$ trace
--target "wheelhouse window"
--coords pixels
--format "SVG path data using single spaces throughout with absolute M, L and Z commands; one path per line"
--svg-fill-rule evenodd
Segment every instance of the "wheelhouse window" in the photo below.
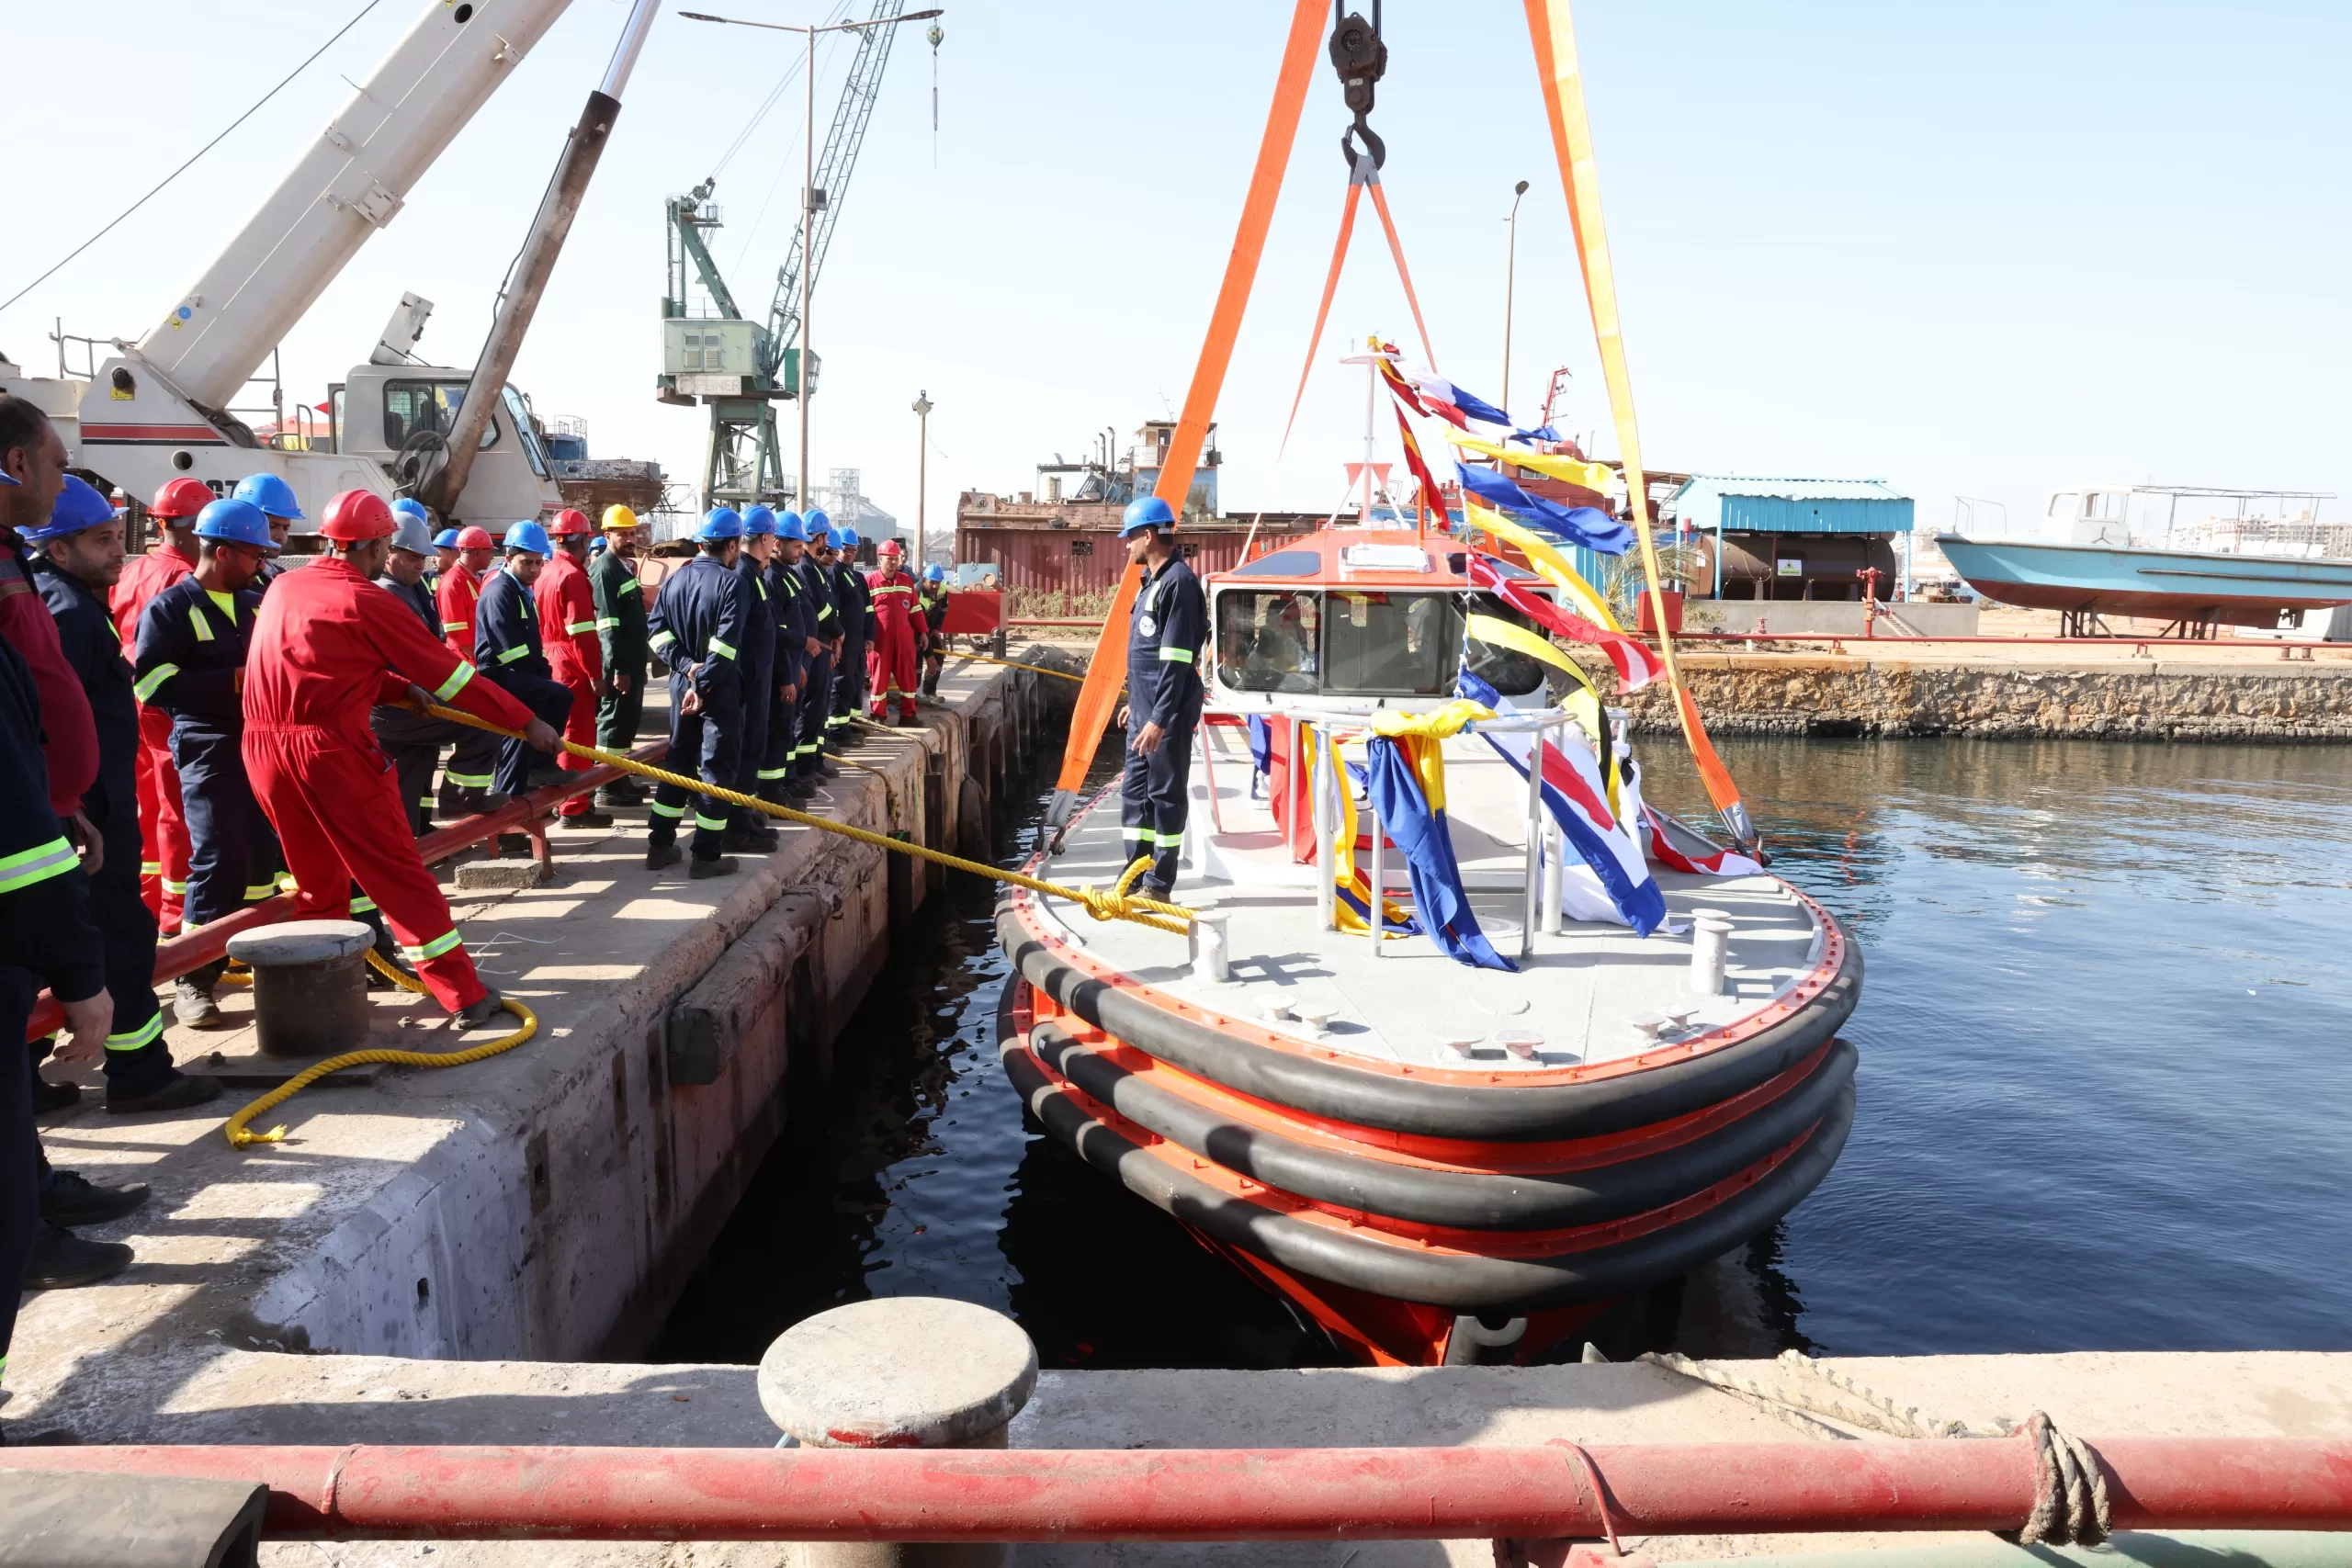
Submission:
M 1453 593 L 1336 589 L 1329 592 L 1322 648 L 1323 691 L 1331 694 L 1363 695 L 1437 696 L 1451 694 L 1460 660 L 1462 624 Z
M 1316 592 L 1266 591 L 1227 591 L 1218 596 L 1216 613 L 1216 666 L 1220 683 L 1243 692 L 1311 694 L 1319 689 L 1317 675 L 1320 607 Z
M 510 385 L 503 389 L 503 398 L 508 416 L 516 429 L 527 460 L 535 474 L 543 479 L 549 477 L 548 460 L 535 429 L 531 414 L 524 396 Z
M 387 448 L 398 452 L 413 437 L 425 432 L 447 436 L 456 423 L 468 388 L 465 382 L 435 382 L 418 380 L 393 380 L 386 383 L 384 397 L 384 442 Z M 487 450 L 496 444 L 499 434 L 496 420 L 486 420 L 477 450 Z

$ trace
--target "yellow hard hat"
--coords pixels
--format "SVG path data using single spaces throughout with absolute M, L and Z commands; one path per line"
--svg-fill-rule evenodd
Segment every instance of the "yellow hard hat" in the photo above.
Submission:
M 609 531 L 631 529 L 639 526 L 639 521 L 633 510 L 625 504 L 615 504 L 606 508 L 603 514 L 601 526 L 603 530 Z

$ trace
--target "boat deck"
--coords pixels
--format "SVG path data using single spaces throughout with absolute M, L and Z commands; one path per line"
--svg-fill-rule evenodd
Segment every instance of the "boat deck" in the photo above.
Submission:
M 1497 804 L 1526 787 L 1499 760 L 1447 747 L 1449 813 L 1474 911 L 1498 952 L 1521 964 L 1517 974 L 1471 968 L 1445 955 L 1426 937 L 1388 938 L 1376 956 L 1370 933 L 1338 934 L 1319 928 L 1313 867 L 1293 865 L 1266 804 L 1250 799 L 1247 748 L 1233 731 L 1204 728 L 1196 753 L 1178 902 L 1228 915 L 1229 981 L 1215 985 L 1192 978 L 1185 939 L 1126 921 L 1097 921 L 1066 899 L 1039 899 L 1055 933 L 1091 959 L 1164 993 L 1231 1016 L 1259 1019 L 1326 1050 L 1411 1067 L 1542 1074 L 1631 1056 L 1752 1016 L 1785 995 L 1822 962 L 1825 932 L 1819 915 L 1779 879 L 1764 874 L 1721 878 L 1657 871 L 1669 909 L 1668 922 L 1645 939 L 1615 923 L 1564 921 L 1560 934 L 1536 933 L 1532 957 L 1518 957 L 1523 910 L 1523 857 L 1516 821 Z M 1109 886 L 1125 867 L 1115 785 L 1071 827 L 1065 850 L 1042 874 L 1065 883 Z M 1690 993 L 1690 917 L 1698 909 L 1721 910 L 1732 922 L 1724 994 L 1709 998 Z M 1510 1054 L 1496 1032 L 1533 1029 L 1543 1037 L 1532 1057 Z M 1272 1010 L 1331 1009 L 1322 1037 Z M 1407 897 L 1406 867 L 1392 848 L 1385 870 L 1391 898 Z M 1651 1038 L 1632 1021 L 1683 1010 L 1689 1017 Z M 1446 1035 L 1479 1035 L 1467 1060 L 1443 1042 Z

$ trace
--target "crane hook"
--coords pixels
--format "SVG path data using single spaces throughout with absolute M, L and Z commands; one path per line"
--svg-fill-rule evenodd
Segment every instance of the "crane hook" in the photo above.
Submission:
M 1368 117 L 1374 105 L 1374 88 L 1385 71 L 1389 54 L 1379 32 L 1378 0 L 1374 1 L 1374 18 L 1368 24 L 1359 12 L 1338 17 L 1328 47 L 1329 55 L 1342 82 L 1344 100 L 1354 118 L 1340 138 L 1342 153 L 1352 171 L 1366 153 L 1375 170 L 1385 164 L 1385 142 L 1369 125 Z M 1363 147 L 1361 153 L 1354 143 L 1360 140 Z

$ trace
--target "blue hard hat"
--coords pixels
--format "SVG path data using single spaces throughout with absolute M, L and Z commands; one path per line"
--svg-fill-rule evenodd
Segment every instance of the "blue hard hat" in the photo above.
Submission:
M 267 518 L 262 507 L 248 499 L 233 497 L 213 501 L 198 513 L 193 531 L 197 537 L 259 548 L 274 554 L 278 547 L 269 533 Z
M 856 540 L 854 531 L 844 525 L 828 529 L 829 540 L 837 550 L 851 550 L 854 548 Z
M 741 515 L 734 509 L 721 506 L 710 509 L 706 514 L 695 536 L 698 541 L 710 542 L 741 537 L 744 532 Z
M 453 526 L 445 528 L 432 538 L 433 545 L 437 547 L 458 548 L 458 529 Z
M 0 485 L 10 487 L 18 487 L 19 482 L 3 470 L 0 470 Z
M 755 503 L 741 513 L 742 531 L 746 536 L 775 535 L 778 531 L 778 519 L 775 510 L 763 503 Z
M 1118 536 L 1124 538 L 1142 529 L 1173 529 L 1176 520 L 1168 503 L 1154 495 L 1140 498 L 1131 502 L 1125 511 Z
M 390 510 L 397 516 L 403 515 L 412 516 L 429 527 L 432 519 L 429 510 L 421 502 L 413 498 L 401 497 L 391 501 Z
M 943 567 L 934 562 L 924 569 L 923 576 L 926 581 L 936 583 L 944 581 L 945 574 Z
M 506 531 L 502 541 L 503 548 L 509 552 L 521 550 L 547 558 L 551 557 L 553 548 L 545 529 L 537 521 L 521 521 L 511 525 Z
M 829 531 L 832 526 L 828 514 L 819 508 L 811 507 L 803 513 L 804 522 L 813 540 L 820 532 Z
M 842 525 L 839 530 L 845 547 L 855 548 L 860 543 L 860 537 L 854 526 Z
M 780 538 L 796 540 L 805 543 L 809 539 L 808 530 L 801 515 L 796 512 L 787 510 L 778 514 L 776 531 Z
M 281 477 L 273 473 L 257 473 L 238 482 L 232 498 L 251 502 L 270 517 L 300 521 L 305 518 L 290 485 Z M 396 502 L 393 511 L 401 508 Z
M 79 478 L 67 474 L 48 522 L 41 526 L 25 531 L 23 537 L 28 542 L 40 542 L 75 534 L 117 519 L 118 513 L 105 496 Z

